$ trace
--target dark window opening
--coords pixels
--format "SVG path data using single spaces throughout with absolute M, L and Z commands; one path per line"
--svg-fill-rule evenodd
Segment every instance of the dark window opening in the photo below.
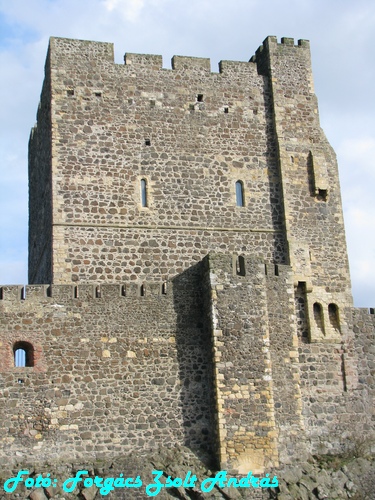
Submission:
M 245 260 L 243 256 L 238 256 L 236 268 L 237 275 L 241 276 L 245 276 L 246 274 L 245 264 Z
M 121 287 L 121 296 L 125 297 L 126 295 L 126 287 L 127 286 L 123 285 Z
M 197 97 L 197 102 L 203 102 L 203 94 L 198 94 Z
M 24 384 L 24 379 L 19 379 L 17 380 L 18 384 Z
M 30 367 L 34 366 L 34 348 L 30 343 L 21 341 L 15 343 L 13 347 L 14 359 L 14 367 Z
M 145 145 L 147 146 L 151 146 L 151 140 L 149 139 L 145 139 Z
M 224 113 L 227 114 L 229 113 L 229 108 L 228 107 L 224 107 Z
M 325 334 L 324 328 L 323 311 L 321 304 L 317 303 L 314 303 L 313 308 L 314 319 L 317 326 L 322 333 Z
M 146 207 L 148 206 L 147 183 L 146 179 L 141 179 L 141 205 L 142 207 Z
M 150 100 L 150 105 L 151 107 L 155 107 L 156 103 L 156 101 L 154 100 Z
M 74 96 L 74 91 L 73 89 L 69 89 L 66 91 L 67 95 L 68 96 Z
M 95 96 L 97 97 L 101 97 L 102 95 L 102 93 L 100 92 L 95 92 Z
M 167 293 L 167 284 L 165 281 L 162 285 L 162 295 L 166 295 Z
M 279 276 L 279 266 L 277 265 L 276 264 L 274 269 L 275 273 L 275 276 Z
M 236 188 L 236 205 L 240 207 L 243 207 L 244 205 L 244 190 L 242 181 L 237 181 L 235 186 Z
M 331 303 L 330 305 L 329 303 L 328 309 L 329 319 L 332 326 L 335 330 L 340 331 L 339 314 L 338 308 L 336 304 Z
M 145 288 L 143 284 L 140 286 L 140 296 L 143 297 L 145 296 Z
M 318 200 L 323 201 L 327 201 L 327 190 L 325 189 L 319 189 L 318 191 L 317 198 Z

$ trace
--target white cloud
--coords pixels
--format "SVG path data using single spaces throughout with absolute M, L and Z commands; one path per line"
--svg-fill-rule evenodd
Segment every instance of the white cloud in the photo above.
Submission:
M 136 22 L 144 6 L 145 2 L 144 0 L 104 0 L 104 5 L 106 9 L 111 12 L 119 13 L 125 19 L 132 22 Z

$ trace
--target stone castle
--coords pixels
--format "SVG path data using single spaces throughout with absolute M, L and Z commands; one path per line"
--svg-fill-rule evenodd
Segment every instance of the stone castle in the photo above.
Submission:
M 375 385 L 374 311 L 353 308 L 336 158 L 319 124 L 317 99 L 313 91 L 309 41 L 268 37 L 249 62 L 221 61 L 218 73 L 211 72 L 210 59 L 174 56 L 171 69 L 163 69 L 161 55 L 126 54 L 124 65 L 114 64 L 113 44 L 51 37 L 40 104 L 29 144 L 29 285 L 1 287 L 0 369 L 1 373 L 0 464 L 23 460 L 48 461 L 60 458 L 85 460 L 184 444 L 199 456 L 216 456 L 218 468 L 240 473 L 268 471 L 315 453 L 339 453 L 373 437 Z

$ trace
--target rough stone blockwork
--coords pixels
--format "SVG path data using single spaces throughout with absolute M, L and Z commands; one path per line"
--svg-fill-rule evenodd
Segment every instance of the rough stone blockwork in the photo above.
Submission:
M 2 286 L 0 300 L 0 464 L 105 459 L 135 451 L 140 458 L 161 447 L 185 446 L 205 461 L 235 473 L 262 473 L 304 461 L 312 454 L 374 450 L 374 310 L 353 310 L 336 157 L 321 129 L 312 79 L 309 42 L 268 37 L 249 62 L 221 61 L 218 73 L 211 73 L 209 59 L 174 56 L 171 69 L 164 69 L 160 55 L 127 54 L 123 65 L 114 64 L 112 44 L 51 37 L 40 104 L 29 144 L 30 210 L 29 251 L 29 286 Z

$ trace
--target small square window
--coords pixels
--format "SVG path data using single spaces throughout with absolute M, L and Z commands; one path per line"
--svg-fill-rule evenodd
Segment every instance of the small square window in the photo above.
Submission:
M 229 113 L 229 108 L 228 107 L 224 107 L 224 113 L 227 114 Z
M 149 139 L 145 139 L 145 145 L 147 146 L 151 146 L 151 140 Z
M 199 102 L 203 102 L 203 94 L 198 94 L 197 97 L 197 101 Z
M 73 89 L 69 89 L 66 91 L 67 95 L 68 96 L 74 96 L 74 91 Z

